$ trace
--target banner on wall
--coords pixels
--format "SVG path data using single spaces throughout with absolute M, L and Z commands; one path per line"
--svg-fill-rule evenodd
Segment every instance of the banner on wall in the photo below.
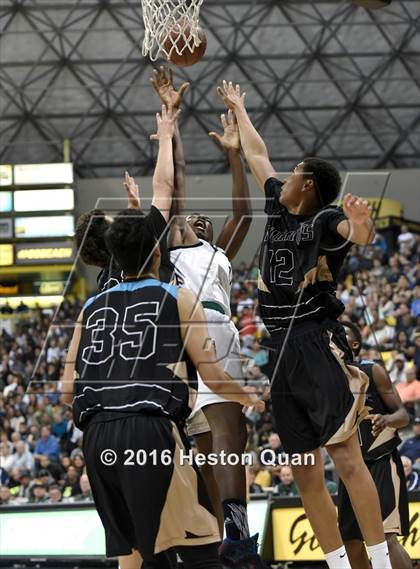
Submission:
M 274 552 L 274 557 L 276 561 L 320 561 L 324 560 L 324 556 L 310 524 L 302 507 L 284 508 L 281 507 L 273 509 L 272 514 L 273 532 Z M 420 558 L 420 502 L 409 502 L 410 526 L 410 532 L 408 536 L 400 539 L 402 543 L 412 559 L 416 559 Z

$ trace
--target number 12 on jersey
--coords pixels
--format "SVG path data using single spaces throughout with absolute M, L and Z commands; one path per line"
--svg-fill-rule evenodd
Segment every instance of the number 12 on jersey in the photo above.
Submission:
M 278 250 L 269 249 L 270 275 L 270 283 L 282 286 L 293 286 L 293 276 L 289 276 L 293 271 L 295 267 L 295 264 L 293 252 L 288 249 L 276 249 Z

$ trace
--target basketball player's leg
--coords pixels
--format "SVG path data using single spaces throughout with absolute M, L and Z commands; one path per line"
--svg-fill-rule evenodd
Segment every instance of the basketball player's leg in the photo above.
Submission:
M 221 539 L 223 538 L 224 522 L 223 512 L 219 489 L 216 479 L 214 469 L 212 465 L 206 463 L 200 467 L 200 472 L 204 481 L 214 512 L 217 518 Z M 198 452 L 206 456 L 213 452 L 213 440 L 211 431 L 201 433 L 194 436 Z
M 355 540 L 349 540 L 344 541 L 344 543 L 351 566 L 358 569 L 371 569 L 370 564 L 365 545 L 363 540 L 353 539 Z
M 380 503 L 376 486 L 369 470 L 363 460 L 357 435 L 354 434 L 343 442 L 329 445 L 326 448 L 335 465 L 337 473 L 345 486 L 349 495 L 353 508 L 356 517 L 370 556 L 373 569 L 391 569 L 389 553 L 384 531 Z
M 310 452 L 315 455 L 315 465 L 310 465 L 292 466 L 293 475 L 299 491 L 306 514 L 316 536 L 324 553 L 332 552 L 340 548 L 343 544 L 337 525 L 337 517 L 334 504 L 325 484 L 324 464 L 319 449 Z
M 246 510 L 246 475 L 245 468 L 239 459 L 239 465 L 222 464 L 219 459 L 213 467 L 214 476 L 217 482 L 221 501 L 223 506 L 226 534 L 229 539 L 248 539 L 249 531 Z M 209 424 L 212 435 L 212 451 L 219 457 L 224 453 L 241 457 L 245 450 L 247 441 L 247 433 L 245 420 L 241 406 L 235 403 L 227 402 L 207 405 L 203 410 Z
M 388 546 L 391 561 L 392 569 L 412 569 L 413 565 L 412 561 L 409 555 L 405 549 L 398 540 L 397 535 L 395 534 L 386 534 L 386 539 Z
M 372 477 L 363 459 L 361 452 L 357 434 L 354 434 L 348 439 L 339 444 L 329 445 L 326 448 L 335 465 L 337 473 L 345 486 L 349 495 L 361 531 L 367 545 L 374 545 L 383 542 L 385 538 L 384 533 L 379 499 L 376 487 Z
M 133 554 L 125 556 L 121 556 L 118 558 L 119 564 L 119 569 L 143 569 L 142 558 L 137 550 L 133 550 Z

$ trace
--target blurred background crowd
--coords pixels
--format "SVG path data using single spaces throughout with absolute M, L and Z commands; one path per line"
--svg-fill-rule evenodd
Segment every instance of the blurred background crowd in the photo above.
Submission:
M 28 311 L 23 305 L 15 312 L 4 306 L 0 318 L 0 505 L 16 505 L 28 503 L 53 503 L 91 501 L 92 497 L 82 451 L 82 432 L 75 427 L 70 409 L 62 403 L 57 391 L 74 323 L 81 308 L 80 302 L 65 300 L 58 311 L 44 310 Z M 400 435 L 403 441 L 399 449 L 402 457 L 409 491 L 420 489 L 420 352 L 420 237 L 403 226 L 397 242 L 391 245 L 380 233 L 370 247 L 354 247 L 349 255 L 339 279 L 338 294 L 345 306 L 344 318 L 357 323 L 362 331 L 363 345 L 360 357 L 377 361 L 385 366 L 411 417 L 411 424 Z M 241 263 L 233 272 L 232 315 L 240 333 L 245 373 L 248 383 L 263 386 L 267 383 L 268 353 L 264 346 L 266 333 L 258 313 L 256 284 L 258 271 L 256 258 L 251 267 Z M 298 496 L 290 466 L 283 465 L 281 441 L 276 433 L 269 402 L 264 415 L 247 414 L 249 437 L 248 451 L 253 455 L 253 466 L 248 467 L 249 493 L 254 494 L 269 492 L 282 496 Z M 331 494 L 337 491 L 337 481 L 333 465 L 325 452 L 324 457 L 326 479 Z

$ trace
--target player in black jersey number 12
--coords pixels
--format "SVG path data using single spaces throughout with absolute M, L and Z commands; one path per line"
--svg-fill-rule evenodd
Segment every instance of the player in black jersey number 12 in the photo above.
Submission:
M 317 158 L 305 158 L 283 182 L 279 180 L 269 158 L 266 146 L 250 120 L 239 85 L 224 82 L 218 91 L 228 108 L 234 112 L 239 127 L 243 151 L 250 168 L 266 197 L 265 212 L 268 216 L 260 256 L 260 273 L 258 281 L 258 297 L 262 319 L 270 333 L 275 355 L 271 391 L 274 419 L 283 447 L 288 454 L 311 452 L 315 457 L 315 466 L 301 465 L 292 467 L 306 513 L 330 567 L 334 569 L 352 569 L 338 529 L 336 509 L 325 485 L 323 462 L 319 448 L 325 447 L 335 464 L 336 469 L 350 496 L 374 569 L 391 569 L 388 549 L 384 534 L 377 490 L 361 454 L 357 433 L 358 425 L 366 415 L 365 400 L 368 378 L 359 368 L 351 366 L 352 356 L 344 331 L 337 319 L 345 307 L 336 297 L 336 278 L 352 243 L 369 244 L 375 235 L 368 201 L 348 194 L 344 198 L 343 209 L 330 206 L 340 193 L 341 179 L 334 165 Z

